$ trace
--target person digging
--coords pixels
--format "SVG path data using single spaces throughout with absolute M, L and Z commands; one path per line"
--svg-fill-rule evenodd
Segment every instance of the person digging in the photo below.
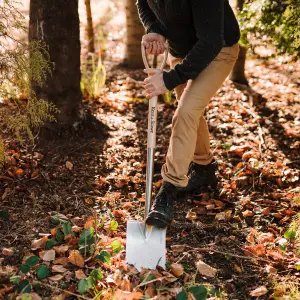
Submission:
M 230 73 L 237 59 L 239 51 L 238 43 L 240 36 L 239 26 L 234 14 L 227 0 L 137 0 L 137 7 L 141 21 L 146 29 L 147 34 L 142 37 L 142 44 L 148 53 L 157 55 L 164 52 L 166 40 L 169 45 L 171 70 L 167 72 L 156 69 L 145 69 L 148 76 L 144 81 L 147 97 L 151 98 L 163 94 L 169 90 L 175 89 L 178 105 L 172 120 L 172 132 L 165 163 L 162 168 L 163 183 L 154 201 L 146 220 L 146 224 L 162 228 L 166 227 L 173 221 L 173 204 L 180 193 L 184 190 L 189 194 L 199 194 L 204 191 L 213 190 L 217 187 L 216 163 L 210 150 L 209 131 L 204 115 L 204 111 L 210 100 Z

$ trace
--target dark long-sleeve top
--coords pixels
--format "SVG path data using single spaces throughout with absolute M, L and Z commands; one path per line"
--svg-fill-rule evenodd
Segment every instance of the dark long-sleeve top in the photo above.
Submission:
M 148 33 L 158 33 L 164 36 L 169 41 L 170 52 L 173 56 L 183 58 L 182 62 L 169 72 L 164 72 L 163 77 L 166 87 L 170 90 L 190 79 L 195 79 L 213 60 L 219 53 L 224 45 L 231 46 L 238 42 L 240 35 L 239 25 L 229 4 L 228 0 L 137 0 L 137 6 L 140 18 Z

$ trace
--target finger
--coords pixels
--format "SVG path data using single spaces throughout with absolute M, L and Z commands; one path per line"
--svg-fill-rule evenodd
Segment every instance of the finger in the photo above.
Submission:
M 157 73 L 162 72 L 158 69 L 152 68 L 147 68 L 143 70 L 145 73 Z
M 164 43 L 160 43 L 160 54 L 163 54 L 165 50 L 165 46 Z
M 150 89 L 155 87 L 153 85 L 149 83 L 150 84 L 146 84 L 144 85 L 145 89 Z
M 154 54 L 155 55 L 157 51 L 157 42 L 155 41 L 153 42 L 152 43 L 152 54 Z

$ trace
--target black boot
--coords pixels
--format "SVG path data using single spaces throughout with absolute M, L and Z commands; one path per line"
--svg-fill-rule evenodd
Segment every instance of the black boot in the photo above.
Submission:
M 171 224 L 173 217 L 173 205 L 177 197 L 178 191 L 179 193 L 179 188 L 178 188 L 172 184 L 167 182 L 163 182 L 157 195 L 153 203 L 149 214 L 146 219 L 146 224 L 149 225 L 155 226 L 160 228 L 164 228 Z
M 217 169 L 217 163 L 218 162 L 214 161 L 213 162 L 207 165 L 200 165 L 195 163 L 191 163 L 188 174 L 189 182 L 188 181 L 187 192 L 188 194 L 193 195 L 200 194 L 206 192 L 210 192 L 217 188 L 218 179 L 217 178 L 215 173 Z

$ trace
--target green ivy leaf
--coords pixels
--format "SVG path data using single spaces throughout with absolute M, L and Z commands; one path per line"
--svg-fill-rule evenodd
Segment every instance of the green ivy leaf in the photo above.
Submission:
M 206 300 L 207 298 L 208 291 L 207 290 L 205 287 L 200 285 L 201 286 L 197 286 L 191 287 L 189 288 L 189 292 L 191 292 L 195 298 L 197 300 Z
M 50 250 L 56 243 L 56 241 L 52 239 L 50 239 L 46 241 L 45 246 L 45 250 Z
M 11 277 L 10 278 L 10 282 L 14 284 L 15 285 L 19 284 L 21 276 L 13 276 Z
M 38 263 L 39 259 L 39 257 L 37 256 L 33 256 L 29 257 L 26 261 L 26 263 L 30 268 L 34 266 Z
M 21 297 L 21 300 L 32 300 L 32 298 L 30 294 L 26 293 L 27 294 L 23 294 Z
M 120 241 L 118 240 L 113 241 L 111 244 L 113 254 L 114 253 L 119 253 L 122 249 L 123 248 Z
M 290 240 L 295 239 L 296 235 L 296 231 L 292 230 L 287 230 L 284 234 L 284 238 L 288 239 Z
M 141 277 L 141 283 L 143 283 L 143 284 L 153 280 L 157 278 L 156 277 L 154 274 L 149 273 L 145 274 L 145 275 Z
M 112 262 L 110 260 L 111 256 L 107 251 L 103 250 L 96 256 L 96 259 L 104 263 L 109 264 Z
M 91 272 L 90 276 L 96 280 L 97 281 L 99 281 L 103 279 L 103 275 L 100 269 L 95 269 Z
M 176 296 L 176 300 L 188 300 L 188 296 L 187 292 L 183 289 L 182 288 L 181 292 L 179 292 Z
M 28 273 L 30 269 L 30 266 L 26 264 L 22 264 L 20 267 L 21 272 L 24 274 Z
M 37 272 L 37 276 L 39 280 L 41 280 L 49 276 L 50 274 L 50 272 L 47 266 L 46 265 L 42 265 L 38 267 Z
M 83 230 L 82 234 L 80 235 L 79 242 L 80 245 L 90 245 L 94 243 L 94 235 L 95 231 L 94 228 L 90 227 L 90 228 Z
M 91 288 L 95 285 L 92 278 L 90 277 L 86 278 L 88 279 L 81 279 L 78 284 L 78 290 L 80 294 L 84 294 L 85 293 Z
M 9 215 L 7 211 L 0 211 L 0 218 L 4 220 L 5 221 L 9 221 Z
M 67 222 L 62 225 L 63 229 L 63 232 L 65 236 L 66 236 L 70 234 L 72 234 L 71 223 L 69 222 Z
M 113 231 L 117 230 L 118 226 L 118 222 L 117 221 L 113 219 L 110 224 L 110 229 Z
M 17 289 L 18 293 L 30 293 L 31 291 L 31 285 L 30 285 L 28 280 L 26 279 L 24 280 L 22 280 L 18 286 Z
M 63 243 L 64 241 L 64 237 L 62 232 L 60 231 L 62 230 L 57 230 L 56 237 L 57 242 L 59 243 Z

